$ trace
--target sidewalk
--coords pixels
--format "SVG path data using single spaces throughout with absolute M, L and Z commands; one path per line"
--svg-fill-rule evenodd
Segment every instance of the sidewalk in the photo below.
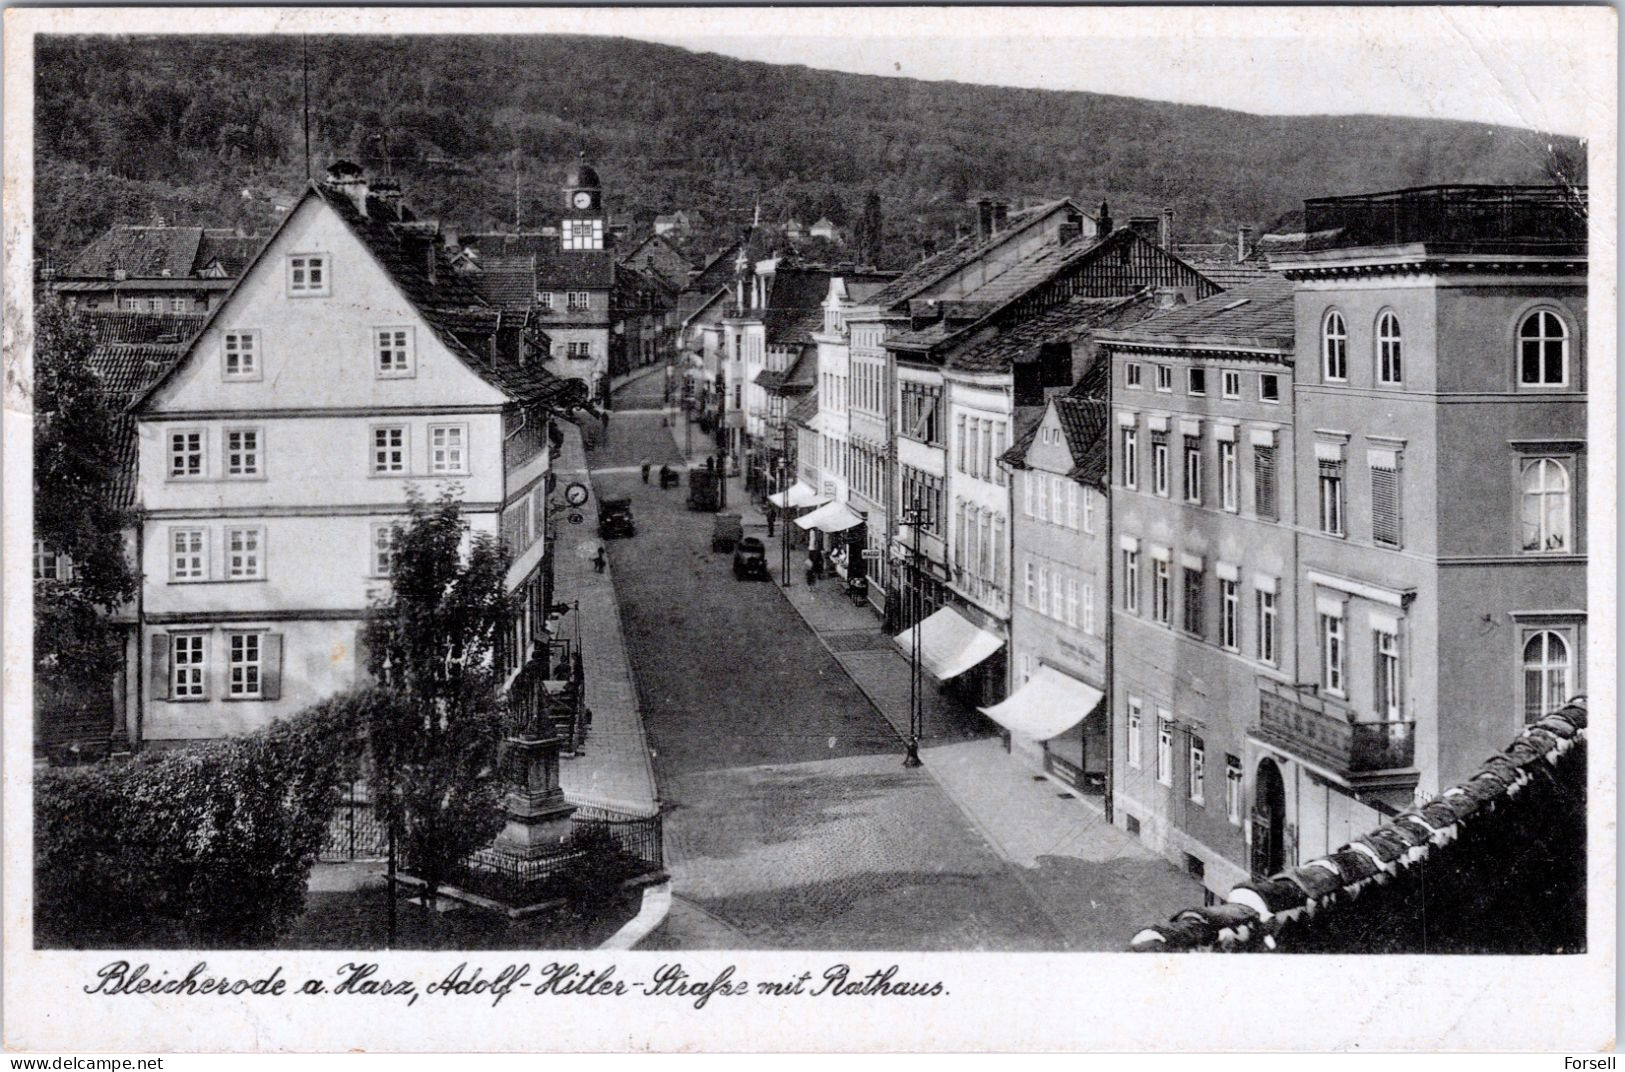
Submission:
M 582 524 L 559 523 L 555 537 L 555 599 L 578 605 L 588 706 L 593 715 L 582 755 L 561 761 L 560 781 L 566 794 L 573 800 L 640 814 L 651 814 L 658 806 L 658 794 L 627 654 L 611 573 L 596 574 L 590 561 L 598 544 L 594 527 L 585 519 Z M 564 441 L 553 465 L 560 485 L 590 479 L 579 429 L 563 421 Z M 563 628 L 573 628 L 568 615 Z
M 929 675 L 924 675 L 923 769 L 1016 874 L 1074 949 L 1120 949 L 1145 920 L 1164 918 L 1201 899 L 1201 886 L 1138 841 L 1105 821 L 1099 802 L 1031 769 L 1006 752 L 992 723 L 941 689 Z M 793 552 L 788 588 L 783 585 L 775 541 L 767 539 L 765 515 L 749 498 L 741 478 L 729 478 L 727 510 L 739 513 L 746 531 L 767 541 L 773 582 L 898 735 L 898 763 L 908 731 L 911 666 L 870 609 L 853 604 L 836 579 L 820 580 L 810 587 L 804 582 L 804 553 Z M 680 444 L 681 428 L 671 429 Z
M 658 362 L 654 364 L 641 367 L 611 378 L 611 394 L 629 384 L 658 373 L 662 373 L 667 366 L 663 363 Z

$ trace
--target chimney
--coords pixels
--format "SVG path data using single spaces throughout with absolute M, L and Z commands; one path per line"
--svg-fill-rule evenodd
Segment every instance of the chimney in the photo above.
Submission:
M 359 214 L 365 217 L 367 213 L 367 202 L 368 188 L 362 168 L 355 164 L 346 160 L 339 160 L 328 167 L 327 172 L 326 184 L 330 189 L 343 194 L 351 200 Z
M 924 257 L 928 258 L 934 256 L 937 252 L 937 243 L 935 239 L 930 237 L 926 237 L 921 240 L 921 247 Z
M 1238 263 L 1246 261 L 1253 252 L 1253 246 L 1252 242 L 1253 232 L 1252 227 L 1238 227 L 1236 258 Z
M 1174 214 L 1172 208 L 1166 207 L 1161 212 L 1161 224 L 1159 234 L 1159 244 L 1164 250 L 1172 251 L 1173 245 L 1173 228 Z
M 992 233 L 996 234 L 1006 229 L 1008 220 L 1008 206 L 1006 202 L 998 201 L 993 203 L 992 210 Z
M 977 220 L 977 235 L 980 240 L 985 240 L 993 234 L 993 201 L 984 198 L 977 202 L 978 215 Z
M 1156 244 L 1159 238 L 1160 220 L 1155 216 L 1134 216 L 1129 219 L 1128 224 L 1129 229 L 1137 233 L 1151 244 Z
M 1104 199 L 1099 205 L 1097 215 L 1097 224 L 1099 237 L 1105 237 L 1113 231 L 1113 220 L 1109 212 L 1108 204 Z
M 370 196 L 369 210 L 376 213 L 380 219 L 398 221 L 402 218 L 401 209 L 403 196 L 399 181 L 386 177 L 379 180 L 373 184 L 369 192 Z

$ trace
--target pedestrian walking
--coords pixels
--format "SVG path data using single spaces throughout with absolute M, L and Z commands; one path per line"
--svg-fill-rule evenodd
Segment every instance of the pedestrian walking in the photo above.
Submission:
M 648 484 L 651 468 L 651 462 L 645 459 L 641 464 L 641 476 L 643 484 Z
M 809 587 L 813 586 L 817 575 L 817 567 L 815 557 L 816 552 L 809 551 L 806 561 L 806 582 Z
M 767 536 L 771 539 L 774 535 L 776 511 L 770 509 L 766 515 L 766 522 Z
M 604 544 L 599 544 L 593 558 L 593 564 L 596 573 L 601 574 L 605 572 L 607 561 L 606 550 Z

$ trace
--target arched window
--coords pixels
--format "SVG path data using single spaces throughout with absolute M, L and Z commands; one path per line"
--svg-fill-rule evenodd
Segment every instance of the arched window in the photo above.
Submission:
M 1399 321 L 1393 311 L 1386 311 L 1380 316 L 1377 326 L 1378 368 L 1378 383 L 1388 385 L 1395 385 L 1403 383 L 1402 341 Z
M 1524 647 L 1523 658 L 1526 722 L 1532 722 L 1561 708 L 1571 696 L 1571 658 L 1568 641 L 1560 634 L 1547 629 L 1530 635 Z
M 1568 332 L 1561 318 L 1549 310 L 1534 310 L 1524 318 L 1519 329 L 1519 383 L 1526 386 L 1566 386 L 1569 381 L 1569 343 Z
M 1323 327 L 1323 375 L 1326 380 L 1347 381 L 1347 332 L 1345 322 L 1341 314 L 1334 310 L 1327 314 Z
M 1571 551 L 1572 514 L 1569 471 L 1561 460 L 1550 458 L 1535 458 L 1524 461 L 1522 469 L 1522 547 L 1524 551 L 1558 553 Z

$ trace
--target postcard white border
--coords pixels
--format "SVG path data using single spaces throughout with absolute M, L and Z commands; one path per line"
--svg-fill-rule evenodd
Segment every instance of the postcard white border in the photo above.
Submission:
M 718 999 L 701 1011 L 672 999 L 513 996 L 494 1010 L 471 1000 L 405 1007 L 388 998 L 161 999 L 85 995 L 82 988 L 112 955 L 33 951 L 29 903 L 31 844 L 30 420 L 28 413 L 33 36 L 45 32 L 425 33 L 618 31 L 717 33 L 763 15 L 738 9 L 10 9 L 5 12 L 4 185 L 4 648 L 4 1041 L 7 1049 L 32 1051 L 623 1050 L 1003 1051 L 1046 1050 L 1596 1050 L 1611 1044 L 1614 1029 L 1615 821 L 1616 439 L 1616 14 L 1607 8 L 1138 9 L 1132 17 L 1172 35 L 1290 34 L 1334 20 L 1397 35 L 1432 33 L 1473 18 L 1527 23 L 1568 42 L 1552 59 L 1575 70 L 1572 109 L 1589 134 L 1592 197 L 1589 468 L 1591 783 L 1589 953 L 1568 957 L 1499 958 L 811 953 L 571 954 L 569 960 L 635 977 L 676 959 L 703 978 L 730 964 L 747 980 L 780 978 L 841 960 L 865 971 L 895 963 L 907 979 L 943 979 L 948 992 L 941 998 Z M 779 31 L 895 34 L 1049 34 L 1063 18 L 1111 32 L 1112 9 L 779 9 L 769 16 Z M 209 953 L 202 957 L 220 973 L 253 974 L 280 963 L 287 979 L 329 975 L 350 956 L 337 953 Z M 464 960 L 497 967 L 517 954 L 367 954 L 389 974 L 428 980 Z M 169 952 L 132 957 L 178 974 L 200 957 Z

